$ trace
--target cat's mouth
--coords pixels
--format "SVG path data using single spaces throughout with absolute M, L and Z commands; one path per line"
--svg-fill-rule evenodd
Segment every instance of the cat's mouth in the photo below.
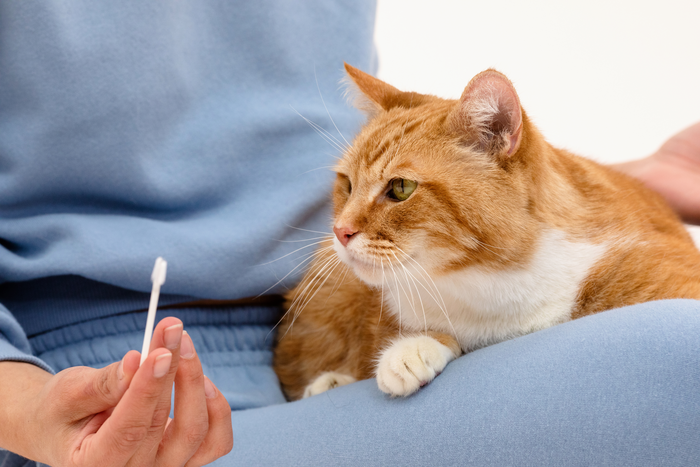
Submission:
M 352 244 L 353 248 L 344 246 L 334 237 L 334 248 L 338 256 L 346 265 L 350 266 L 358 277 L 365 282 L 371 285 L 382 285 L 384 274 L 383 275 L 382 261 L 375 258 L 370 258 L 354 250 L 358 247 Z

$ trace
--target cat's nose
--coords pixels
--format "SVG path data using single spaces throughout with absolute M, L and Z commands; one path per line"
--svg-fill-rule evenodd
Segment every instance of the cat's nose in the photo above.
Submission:
M 347 246 L 347 245 L 350 240 L 358 231 L 350 226 L 344 225 L 342 226 L 334 226 L 333 230 L 336 236 L 343 246 Z

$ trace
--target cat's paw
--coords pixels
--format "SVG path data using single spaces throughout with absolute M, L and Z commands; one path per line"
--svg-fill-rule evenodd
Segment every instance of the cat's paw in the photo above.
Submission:
M 303 398 L 305 398 L 319 394 L 333 388 L 346 385 L 354 382 L 357 380 L 352 376 L 336 372 L 325 372 L 319 376 L 310 384 L 304 390 Z
M 446 346 L 429 336 L 416 336 L 403 338 L 394 342 L 381 356 L 377 368 L 377 380 L 380 390 L 393 396 L 408 396 L 434 379 L 456 355 Z

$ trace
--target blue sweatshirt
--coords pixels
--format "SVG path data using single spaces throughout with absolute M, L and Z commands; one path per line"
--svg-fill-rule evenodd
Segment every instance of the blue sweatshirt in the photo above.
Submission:
M 371 72 L 377 64 L 373 46 L 374 0 L 158 1 L 27 0 L 0 3 L 0 339 L 0 360 L 28 361 L 47 367 L 33 356 L 26 337 L 80 321 L 146 308 L 154 259 L 162 255 L 169 263 L 161 304 L 200 299 L 237 299 L 263 293 L 299 263 L 298 253 L 271 263 L 308 242 L 288 242 L 321 236 L 311 231 L 330 232 L 328 203 L 333 174 L 327 169 L 359 126 L 362 117 L 346 104 L 340 85 L 344 61 Z M 333 137 L 319 135 L 305 118 L 328 130 Z M 283 281 L 266 293 L 280 292 L 293 283 Z

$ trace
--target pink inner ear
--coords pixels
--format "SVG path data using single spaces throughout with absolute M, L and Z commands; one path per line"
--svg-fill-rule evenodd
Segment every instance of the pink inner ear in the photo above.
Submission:
M 520 115 L 520 124 L 515 132 L 512 133 L 510 137 L 510 144 L 509 149 L 507 155 L 510 156 L 516 152 L 520 144 L 522 129 L 522 118 Z
M 489 133 L 487 137 L 500 137 L 505 131 L 508 135 L 507 142 L 508 146 L 507 155 L 512 155 L 519 146 L 522 133 L 522 115 L 519 98 L 511 82 L 502 74 L 494 70 L 486 70 L 473 78 L 464 90 L 460 100 L 461 122 L 471 122 L 478 127 L 478 131 Z

